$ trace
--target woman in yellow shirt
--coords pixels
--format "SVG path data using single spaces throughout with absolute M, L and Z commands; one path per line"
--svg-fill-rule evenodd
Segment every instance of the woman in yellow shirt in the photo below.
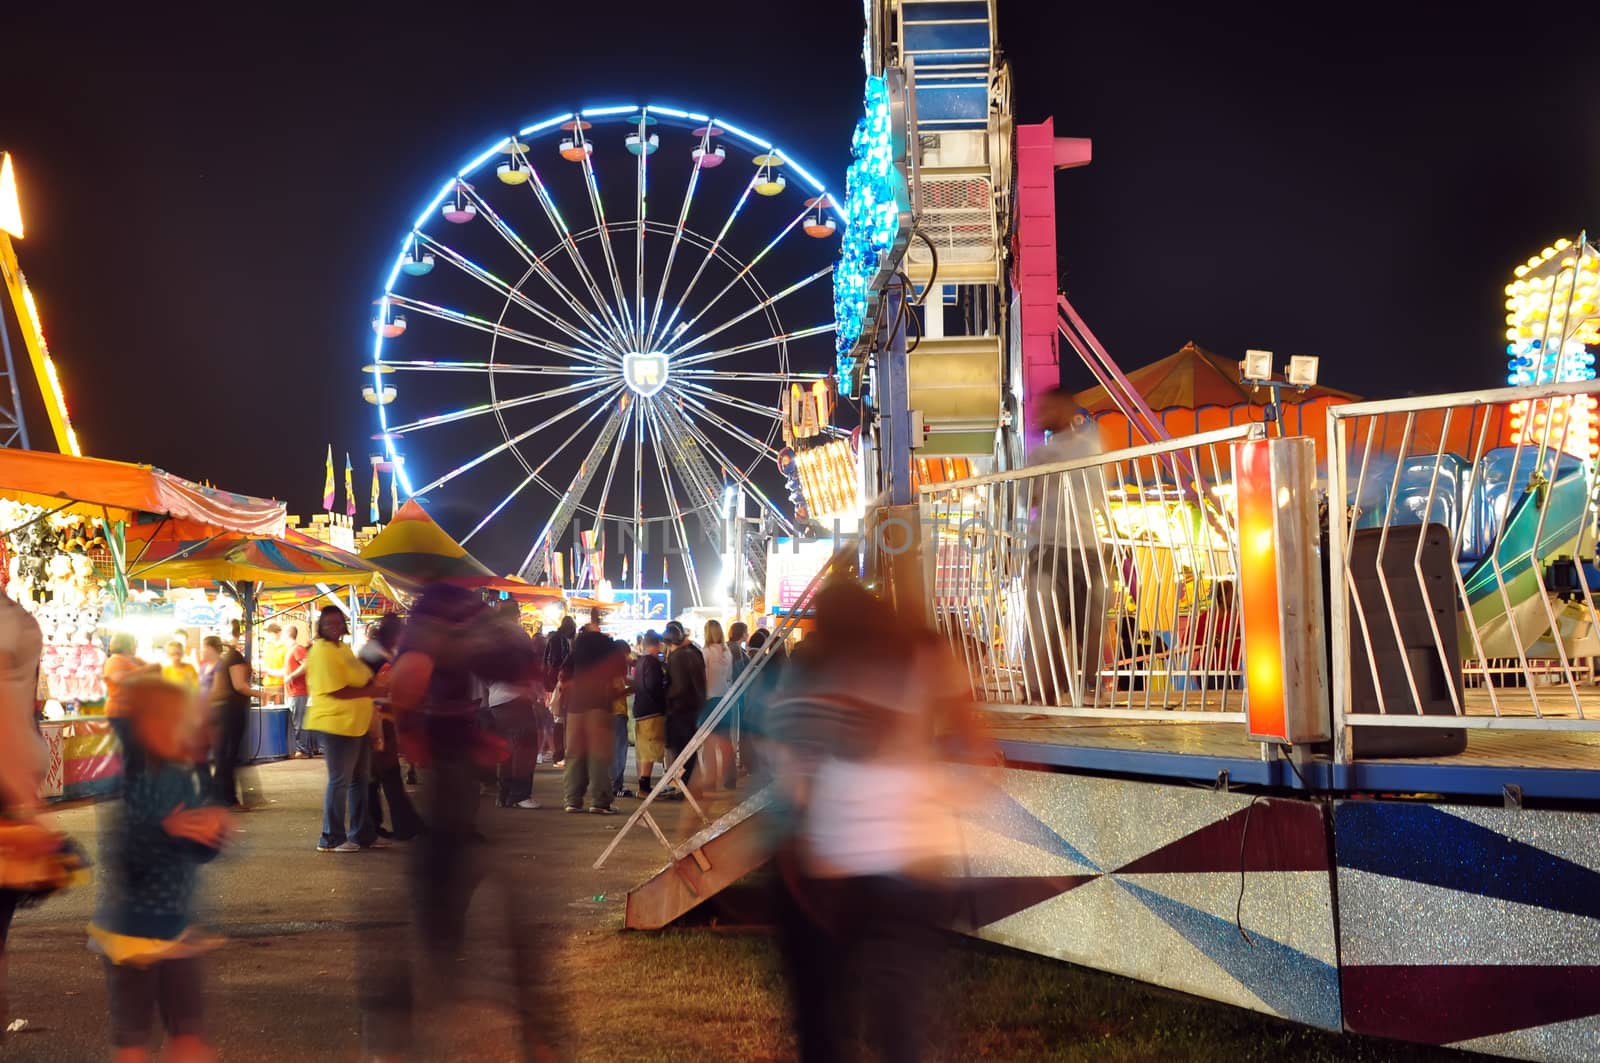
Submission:
M 161 677 L 167 682 L 179 687 L 192 696 L 197 694 L 199 689 L 199 677 L 197 669 L 186 658 L 186 645 L 182 640 L 174 639 L 167 644 L 168 661 L 161 669 Z
M 304 727 L 320 733 L 328 775 L 322 832 L 317 851 L 349 853 L 385 845 L 380 839 L 360 837 L 364 830 L 371 760 L 370 734 L 376 719 L 373 698 L 382 692 L 370 669 L 359 660 L 346 642 L 349 627 L 344 612 L 337 606 L 324 606 L 318 617 L 316 637 L 307 657 L 306 676 L 309 698 Z

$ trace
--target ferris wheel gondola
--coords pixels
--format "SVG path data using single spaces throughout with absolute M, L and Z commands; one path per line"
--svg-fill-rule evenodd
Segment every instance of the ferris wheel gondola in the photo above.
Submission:
M 831 243 L 790 237 L 826 237 L 837 231 L 837 209 L 823 187 L 788 154 L 718 118 L 654 106 L 592 109 L 554 118 L 509 135 L 453 177 L 408 233 L 380 304 L 373 364 L 386 372 L 369 383 L 390 458 L 401 445 L 413 451 L 401 479 L 407 493 L 431 498 L 500 477 L 499 502 L 482 506 L 460 538 L 469 542 L 534 494 L 548 499 L 516 560 L 525 577 L 544 578 L 574 521 L 587 530 L 624 525 L 634 546 L 626 574 L 638 588 L 643 544 L 668 542 L 697 601 L 707 546 L 690 525 L 716 525 L 728 484 L 740 484 L 779 531 L 796 527 L 796 510 L 760 482 L 775 472 L 790 385 L 825 381 L 832 364 Z M 475 452 L 451 453 L 445 434 L 491 422 L 497 437 Z M 652 214 L 646 193 L 676 176 L 684 189 L 673 213 Z M 733 150 L 747 158 L 755 176 L 745 183 L 714 174 Z M 796 327 L 783 316 L 798 307 L 816 322 Z M 500 179 L 484 186 L 475 176 L 486 167 Z M 400 378 L 430 373 L 421 388 Z M 618 205 L 624 172 L 632 194 Z M 441 471 L 417 484 L 424 467 Z M 452 387 L 459 400 L 441 410 Z

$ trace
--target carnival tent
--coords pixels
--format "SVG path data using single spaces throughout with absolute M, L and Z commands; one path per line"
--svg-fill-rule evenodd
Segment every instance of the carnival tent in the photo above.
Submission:
M 1127 373 L 1128 380 L 1154 411 L 1265 404 L 1270 400 L 1270 391 L 1240 382 L 1238 361 L 1210 352 L 1191 341 L 1173 354 Z M 1280 399 L 1285 403 L 1301 403 L 1324 399 L 1356 401 L 1358 396 L 1318 385 L 1303 392 L 1284 388 Z M 1079 404 L 1095 415 L 1119 410 L 1116 404 L 1104 387 L 1096 387 L 1078 393 Z
M 402 505 L 391 522 L 361 550 L 361 558 L 402 589 L 415 588 L 438 580 L 470 588 L 499 592 L 525 601 L 562 600 L 560 588 L 539 587 L 518 579 L 498 576 L 475 558 L 433 520 L 415 499 Z
M 143 514 L 181 518 L 221 530 L 278 537 L 285 531 L 286 509 L 283 503 L 225 491 L 189 481 L 149 466 L 52 453 L 0 448 L 0 495 L 55 511 L 112 521 L 130 521 Z
M 236 532 L 215 533 L 205 525 L 186 520 L 164 520 L 154 524 L 134 525 L 127 532 L 127 578 L 181 583 L 233 582 L 255 584 L 265 590 L 327 585 L 365 587 L 375 578 L 375 569 L 355 555 L 323 543 L 290 528 L 280 537 L 246 535 Z

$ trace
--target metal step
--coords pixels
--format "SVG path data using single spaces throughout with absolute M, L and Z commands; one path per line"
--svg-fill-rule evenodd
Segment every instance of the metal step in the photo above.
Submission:
M 674 850 L 671 862 L 627 894 L 625 924 L 628 929 L 653 930 L 665 927 L 765 864 L 772 854 L 766 845 L 763 818 L 769 814 L 774 795 L 770 786 L 760 790 Z

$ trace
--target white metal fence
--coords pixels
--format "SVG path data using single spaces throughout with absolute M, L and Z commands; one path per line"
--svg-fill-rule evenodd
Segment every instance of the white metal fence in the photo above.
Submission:
M 1597 502 L 1593 455 L 1600 436 L 1600 381 L 1351 404 L 1329 410 L 1330 600 L 1334 714 L 1343 758 L 1346 727 L 1566 729 L 1600 730 L 1600 691 L 1592 678 L 1600 650 L 1600 619 L 1592 595 L 1600 586 L 1596 560 Z
M 976 698 L 995 708 L 1059 715 L 1173 719 L 1243 719 L 1242 654 L 1237 590 L 1238 542 L 1233 520 L 1231 443 L 1263 435 L 1262 425 L 1244 425 L 1157 444 L 1012 472 L 926 486 L 920 492 L 932 620 L 966 664 Z

